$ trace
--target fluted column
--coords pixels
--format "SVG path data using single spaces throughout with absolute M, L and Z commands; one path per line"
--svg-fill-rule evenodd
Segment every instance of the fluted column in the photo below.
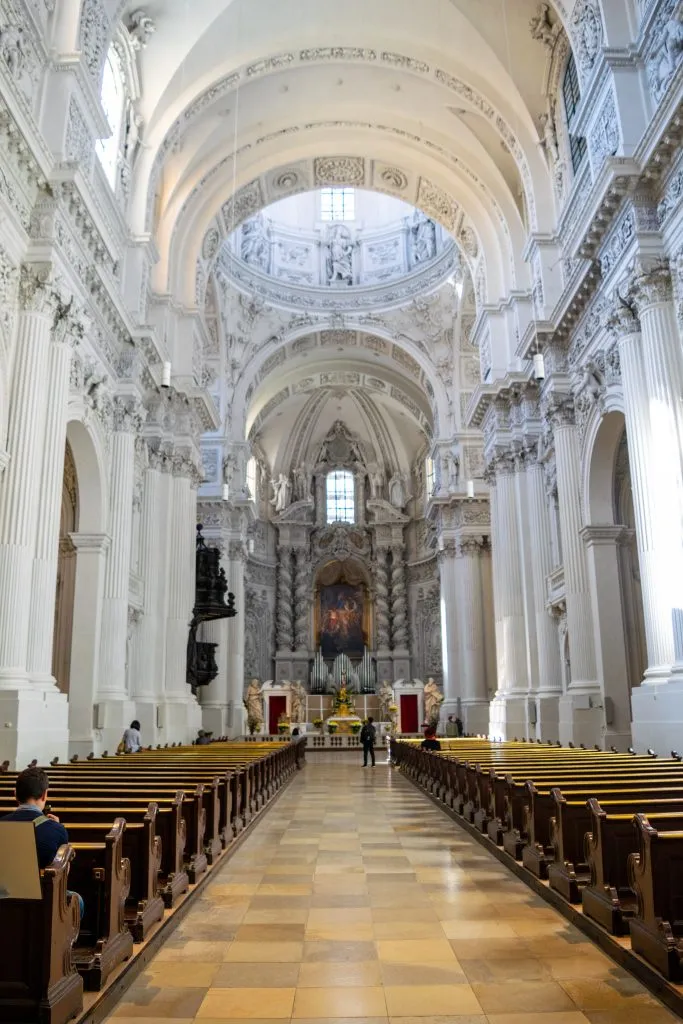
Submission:
M 281 545 L 278 549 L 277 582 L 277 646 L 279 651 L 292 651 L 294 643 L 293 587 L 293 569 L 292 565 L 293 553 L 291 547 Z
M 231 736 L 237 736 L 245 734 L 246 715 L 243 703 L 244 685 L 245 623 L 245 568 L 247 553 L 243 538 L 230 541 L 228 548 L 227 575 L 229 589 L 234 595 L 237 615 L 227 621 L 227 643 L 228 707 L 228 717 Z
M 126 654 L 128 627 L 128 603 L 133 511 L 134 457 L 135 437 L 142 425 L 141 405 L 136 399 L 120 395 L 114 402 L 114 420 L 110 452 L 110 527 L 111 541 L 106 566 L 103 602 L 99 702 L 126 701 L 128 697 L 126 690 Z M 118 729 L 125 719 L 122 714 L 121 721 L 104 722 L 104 728 Z
M 536 459 L 536 449 L 533 445 L 529 451 L 526 471 L 529 521 L 529 540 L 534 599 L 538 669 L 537 711 L 536 736 L 541 739 L 558 740 L 558 700 L 562 692 L 562 682 L 557 630 L 546 606 L 546 580 L 553 567 L 551 529 L 543 469 Z
M 452 714 L 460 713 L 459 699 L 460 695 L 460 660 L 458 618 L 458 596 L 456 582 L 456 544 L 452 538 L 439 540 L 438 563 L 439 567 L 442 659 L 444 701 L 441 711 L 442 720 Z
M 45 431 L 42 458 L 40 497 L 36 527 L 36 545 L 31 584 L 30 622 L 27 665 L 32 681 L 49 688 L 54 684 L 52 665 L 60 522 L 65 454 L 69 381 L 72 346 L 83 333 L 83 327 L 79 320 L 71 315 L 70 308 L 60 302 L 57 307 L 48 359 L 48 390 L 46 398 Z
M 635 279 L 632 292 L 641 322 L 643 362 L 649 402 L 650 425 L 653 435 L 652 481 L 658 503 L 667 507 L 667 514 L 658 508 L 659 522 L 669 541 L 666 580 L 662 577 L 657 584 L 665 589 L 670 603 L 675 662 L 673 674 L 683 679 L 683 472 L 683 356 L 672 298 L 672 283 L 668 268 L 660 267 L 648 273 L 641 273 Z
M 391 640 L 393 652 L 408 652 L 409 643 L 407 608 L 407 598 L 406 573 L 403 546 L 396 545 L 392 549 L 391 578 Z
M 95 749 L 93 730 L 93 707 L 97 699 L 100 664 L 102 601 L 107 552 L 110 544 L 110 536 L 102 534 L 79 534 L 71 534 L 71 540 L 76 550 L 76 574 L 74 595 L 69 698 L 68 708 L 69 718 L 69 755 L 76 753 L 83 758 Z
M 388 554 L 386 549 L 380 548 L 376 551 L 376 556 L 373 566 L 373 578 L 375 594 L 375 618 L 377 651 L 385 652 L 390 650 L 390 619 L 389 594 Z
M 491 489 L 492 558 L 497 666 L 497 691 L 490 705 L 489 731 L 492 736 L 507 738 L 526 735 L 527 725 L 526 693 L 527 689 L 526 650 L 519 540 L 519 527 L 515 486 L 514 459 L 504 454 L 495 460 L 495 482 Z
M 186 452 L 176 452 L 173 461 L 172 494 L 172 508 L 168 544 L 168 610 L 167 617 L 165 695 L 167 701 L 185 703 L 190 696 L 187 681 L 187 644 L 194 603 L 196 515 L 196 495 L 191 485 L 192 463 Z
M 136 700 L 136 717 L 140 720 L 143 734 L 150 742 L 157 737 L 156 703 L 163 693 L 164 667 L 165 659 L 159 657 L 159 640 L 165 638 L 165 630 L 160 629 L 165 618 L 164 598 L 167 567 L 166 553 L 168 504 L 166 498 L 168 474 L 172 465 L 169 450 L 157 441 L 150 441 L 148 445 L 149 463 L 144 473 L 141 511 L 139 572 L 144 584 L 144 601 L 141 618 L 137 626 L 134 650 L 134 658 L 130 673 L 132 686 L 131 695 Z
M 33 561 L 39 508 L 49 381 L 50 337 L 56 301 L 50 282 L 50 268 L 45 266 L 31 267 L 24 265 L 21 270 L 20 291 L 21 310 L 18 323 L 9 411 L 7 448 L 10 460 L 5 471 L 0 494 L 0 577 L 3 611 L 0 617 L 0 689 L 13 690 L 28 686 L 27 668 Z
M 489 706 L 486 674 L 484 609 L 481 564 L 481 556 L 484 545 L 482 539 L 466 538 L 458 542 L 455 570 L 459 637 L 462 712 L 465 729 L 468 733 L 480 734 L 488 732 Z
M 672 548 L 680 544 L 680 524 L 677 511 L 671 504 L 669 492 L 669 466 L 665 467 L 666 481 L 660 469 L 660 443 L 669 444 L 671 439 L 657 437 L 655 430 L 658 421 L 651 418 L 649 393 L 643 358 L 641 326 L 634 310 L 620 303 L 614 312 L 611 323 L 613 333 L 618 339 L 622 380 L 629 460 L 634 504 L 648 664 L 645 675 L 645 681 L 661 681 L 668 678 L 675 656 L 672 612 L 675 606 L 670 569 Z
M 595 693 L 599 690 L 593 631 L 593 617 L 585 549 L 580 533 L 582 527 L 580 489 L 579 439 L 574 419 L 572 399 L 561 397 L 554 400 L 549 410 L 553 422 L 564 574 L 571 667 L 570 692 Z

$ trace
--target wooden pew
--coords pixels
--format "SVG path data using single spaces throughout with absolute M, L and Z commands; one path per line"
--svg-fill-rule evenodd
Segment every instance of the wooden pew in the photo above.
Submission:
M 636 911 L 636 896 L 630 885 L 628 871 L 628 857 L 638 851 L 638 836 L 633 824 L 634 810 L 625 802 L 606 808 L 593 798 L 587 804 L 591 819 L 590 829 L 585 836 L 585 856 L 590 872 L 590 882 L 581 892 L 584 913 L 615 935 L 628 934 L 628 921 Z M 683 829 L 683 809 L 679 811 L 648 811 L 646 817 L 652 827 L 668 831 Z
M 683 978 L 683 831 L 657 831 L 650 823 L 645 815 L 637 814 L 634 819 L 638 842 L 638 852 L 630 855 L 628 860 L 630 885 L 636 895 L 637 905 L 636 914 L 629 922 L 632 949 L 660 971 L 669 981 L 680 982 Z
M 71 951 L 79 931 L 80 917 L 78 901 L 73 898 L 67 904 L 68 875 L 74 853 L 70 845 L 63 845 L 59 849 L 52 864 L 41 872 L 42 900 L 3 899 L 0 903 L 0 1020 L 3 1024 L 63 1024 L 81 1012 L 83 1007 L 83 980 L 73 966 Z
M 70 884 L 84 899 L 85 913 L 73 953 L 74 963 L 83 979 L 86 990 L 97 991 L 103 986 L 111 972 L 122 962 L 130 957 L 133 951 L 133 938 L 125 919 L 125 904 L 130 888 L 130 863 L 123 855 L 123 836 L 126 825 L 124 818 L 117 818 L 102 842 L 84 842 L 71 844 L 76 855 L 71 870 Z

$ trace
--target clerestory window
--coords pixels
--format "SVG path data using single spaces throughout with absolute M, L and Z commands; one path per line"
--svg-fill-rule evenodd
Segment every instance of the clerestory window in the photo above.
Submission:
M 571 124 L 580 101 L 580 88 L 576 64 L 573 54 L 570 54 L 563 80 L 562 90 L 566 122 L 569 140 L 570 153 L 573 170 L 575 174 L 581 165 L 586 154 L 586 141 L 584 137 L 573 134 L 571 130 Z
M 125 103 L 125 81 L 120 59 L 115 47 L 111 45 L 104 68 L 100 100 L 109 125 L 111 134 L 108 138 L 97 140 L 96 151 L 106 177 L 112 189 L 116 188 L 116 179 L 119 156 L 122 146 Z
M 354 188 L 338 187 L 336 188 L 323 188 L 320 193 L 320 217 L 322 221 L 355 221 L 355 192 Z
M 345 470 L 335 470 L 327 474 L 326 481 L 326 519 L 328 524 L 339 522 L 353 524 L 355 520 L 355 483 L 353 473 Z

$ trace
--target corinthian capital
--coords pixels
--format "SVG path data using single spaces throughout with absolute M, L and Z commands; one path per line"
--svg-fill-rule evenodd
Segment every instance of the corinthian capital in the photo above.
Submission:
M 673 296 L 673 289 L 671 273 L 668 265 L 661 263 L 654 267 L 640 270 L 633 279 L 630 289 L 630 296 L 635 304 L 637 311 L 640 316 L 650 308 L 656 305 L 671 301 Z
M 77 307 L 73 297 L 66 303 L 60 298 L 56 298 L 52 332 L 53 340 L 58 344 L 65 344 L 75 346 L 85 335 L 86 325 L 84 312 Z
M 555 429 L 568 426 L 574 426 L 576 422 L 575 417 L 575 410 L 573 396 L 561 393 L 550 393 L 544 402 L 543 413 L 545 418 L 552 426 Z
M 637 310 L 634 302 L 625 299 L 617 294 L 612 307 L 605 319 L 605 326 L 614 339 L 618 342 L 627 337 L 631 337 L 641 332 L 641 325 Z
M 145 422 L 146 412 L 141 402 L 133 396 L 116 396 L 113 403 L 113 428 L 115 432 L 138 434 Z
M 457 547 L 457 555 L 462 558 L 469 557 L 478 557 L 481 553 L 484 547 L 484 543 L 482 538 L 474 538 L 470 537 L 459 540 Z
M 19 296 L 22 310 L 50 315 L 54 315 L 57 300 L 52 283 L 52 268 L 50 264 L 45 263 L 35 264 L 22 264 L 20 269 Z

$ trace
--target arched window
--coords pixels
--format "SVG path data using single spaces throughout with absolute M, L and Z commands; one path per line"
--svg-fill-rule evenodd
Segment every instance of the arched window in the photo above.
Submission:
M 435 470 L 433 458 L 429 457 L 425 461 L 425 474 L 426 496 L 427 502 L 434 492 L 435 480 Z
M 256 459 L 252 456 L 247 463 L 246 480 L 249 493 L 251 499 L 256 501 L 256 483 L 257 477 L 256 472 L 257 468 Z
M 353 472 L 344 470 L 333 470 L 326 476 L 326 519 L 328 524 L 339 522 L 353 524 L 355 520 L 355 488 Z
M 122 147 L 125 101 L 125 81 L 120 59 L 115 47 L 111 45 L 104 68 L 100 100 L 112 134 L 108 138 L 97 140 L 96 147 L 98 157 L 111 188 L 115 189 L 119 155 Z
M 351 221 L 355 219 L 355 189 L 346 187 L 336 187 L 334 188 L 325 188 L 320 191 L 320 216 L 322 221 Z
M 580 89 L 578 75 L 574 56 L 570 53 L 562 84 L 562 90 L 566 122 L 569 140 L 570 153 L 573 170 L 575 174 L 581 165 L 586 154 L 586 141 L 584 137 L 573 134 L 571 130 L 571 125 L 580 100 Z

